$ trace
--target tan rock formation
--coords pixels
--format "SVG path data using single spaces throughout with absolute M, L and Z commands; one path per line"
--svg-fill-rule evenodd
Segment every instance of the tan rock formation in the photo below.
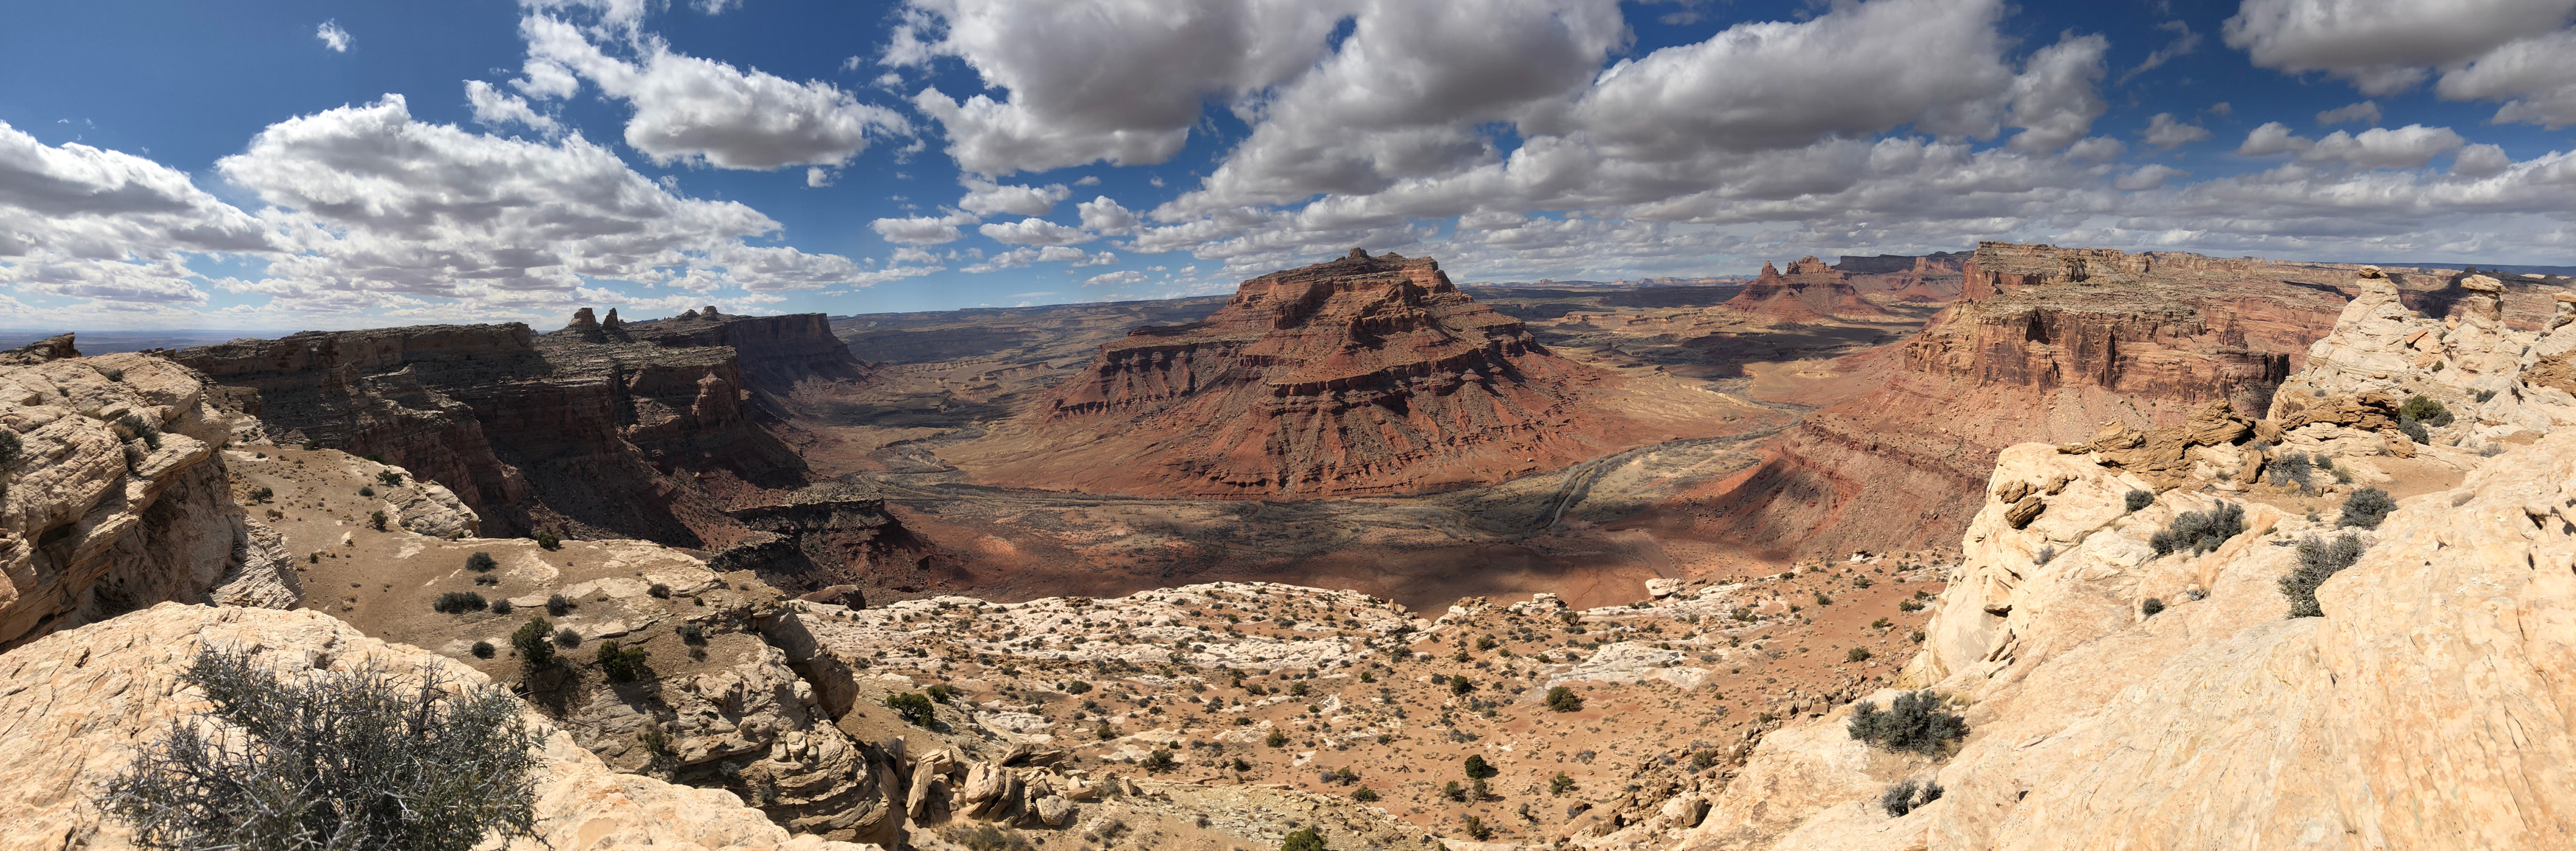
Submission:
M 1900 819 L 1875 812 L 1867 796 L 1916 772 L 1906 764 L 1852 765 L 1842 709 L 1811 723 L 1807 736 L 1774 735 L 1756 749 L 1742 776 L 1817 778 L 1803 785 L 1738 785 L 1717 799 L 1716 813 L 1759 812 L 1758 830 L 1708 828 L 1681 844 L 1739 848 L 2552 848 L 2576 845 L 2576 807 L 2556 791 L 2576 781 L 2576 546 L 2576 433 L 2555 426 L 2570 408 L 2518 379 L 2546 356 L 2523 353 L 2529 336 L 2465 321 L 2445 340 L 2374 285 L 2287 386 L 2325 392 L 2338 403 L 2285 406 L 2304 420 L 2250 422 L 2212 407 L 2186 426 L 2142 432 L 2114 427 L 2085 447 L 2026 444 L 2003 451 L 1963 545 L 1962 573 L 1943 596 L 1901 684 L 1932 688 L 1965 711 L 1972 733 L 1935 771 L 1944 796 Z M 2336 529 L 2332 515 L 2300 515 L 2297 489 L 2255 490 L 2257 430 L 2365 479 L 2391 464 L 2469 472 L 2406 500 L 2375 530 Z M 2380 441 L 2390 395 L 2494 383 L 2506 405 L 2478 407 L 2437 437 L 2463 438 L 2510 425 L 2532 442 L 2494 455 Z M 2276 582 L 2299 564 L 2297 540 L 2352 533 L 2367 549 L 2316 592 L 2323 617 L 2292 618 Z M 2157 554 L 2149 539 L 2181 513 L 2230 503 L 2244 508 L 2244 530 L 2210 551 Z M 2432 339 L 2450 362 L 2482 365 L 2468 378 L 2389 357 Z M 2124 493 L 2172 485 L 2144 509 L 2127 511 Z M 2017 524 L 2016 509 L 2033 499 L 2047 508 Z
M 0 614 L 0 648 L 164 600 L 204 601 L 210 593 L 235 602 L 278 604 L 275 588 L 294 584 L 281 554 L 260 545 L 230 494 L 227 469 L 216 448 L 231 437 L 235 417 L 210 405 L 198 375 L 160 358 L 134 353 L 87 358 L 68 357 L 0 368 L 0 426 L 10 430 L 16 451 L 0 469 Z M 44 346 L 53 351 L 71 350 L 66 336 Z
M 380 642 L 317 612 L 215 608 L 167 603 L 108 622 L 57 633 L 0 655 L 0 745 L 15 753 L 47 755 L 0 765 L 0 846 L 15 848 L 116 849 L 131 847 L 125 825 L 103 820 L 86 802 L 102 782 L 118 773 L 171 722 L 206 705 L 202 698 L 181 687 L 176 675 L 205 647 L 250 648 L 265 662 L 284 668 L 348 669 L 371 661 L 402 672 L 426 664 L 469 686 L 486 682 L 482 674 L 415 647 Z M 544 747 L 537 785 L 538 840 L 514 842 L 510 848 L 598 851 L 627 848 L 828 851 L 861 851 L 870 847 L 791 835 L 727 792 L 701 790 L 612 771 L 565 733 L 531 713 Z

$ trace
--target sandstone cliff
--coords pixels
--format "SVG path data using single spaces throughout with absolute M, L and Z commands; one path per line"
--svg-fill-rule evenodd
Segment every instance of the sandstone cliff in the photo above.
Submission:
M 2001 447 L 2028 440 L 2075 441 L 2114 419 L 2140 426 L 2177 423 L 2211 401 L 2224 401 L 2242 413 L 2258 415 L 2343 308 L 2341 290 L 2306 283 L 2327 274 L 2350 274 L 2306 265 L 1988 242 L 1965 263 L 1969 291 L 1896 352 L 1877 350 L 1848 358 L 1838 367 L 1869 391 L 1783 400 L 1823 405 L 1774 442 L 1773 455 L 1761 468 L 1666 507 L 1667 513 L 1687 517 L 1704 533 L 1784 554 L 1948 546 L 1978 509 L 1977 489 Z
M 730 515 L 737 507 L 770 505 L 812 484 L 805 464 L 779 436 L 799 397 L 818 385 L 859 380 L 866 369 L 832 337 L 822 316 L 736 317 L 707 312 L 650 322 L 596 321 L 586 308 L 565 331 L 540 336 L 523 325 L 433 326 L 297 334 L 278 340 L 248 340 L 175 352 L 173 358 L 208 375 L 264 423 L 266 435 L 288 444 L 303 441 L 389 461 L 449 487 L 482 517 L 485 534 L 520 535 L 544 531 L 568 537 L 634 537 L 708 550 L 748 547 L 736 560 L 776 571 L 775 580 L 788 587 L 819 587 L 861 579 L 883 568 L 910 571 L 913 543 L 879 506 L 865 499 L 804 500 L 812 515 L 800 523 L 749 524 Z M 761 551 L 793 558 L 774 566 L 751 557 Z
M 0 655 L 0 743 L 16 754 L 44 754 L 46 758 L 11 760 L 0 777 L 0 847 L 113 850 L 132 846 L 125 825 L 103 819 L 86 802 L 104 780 L 117 774 L 170 723 L 205 706 L 203 698 L 181 687 L 177 677 L 194 655 L 209 646 L 253 650 L 264 663 L 279 667 L 345 670 L 371 661 L 402 672 L 427 664 L 470 686 L 487 682 L 481 674 L 418 648 L 366 638 L 347 625 L 315 612 L 219 608 L 165 604 L 112 621 L 61 632 Z M 694 789 L 610 770 L 566 732 L 532 715 L 544 748 L 537 783 L 538 837 L 513 843 L 510 848 L 598 851 L 624 848 L 833 851 L 862 851 L 863 846 L 789 834 L 727 792 Z
M 237 417 L 210 404 L 200 377 L 163 359 L 134 353 L 80 358 L 68 335 L 12 354 L 17 365 L 0 366 L 0 428 L 8 429 L 0 468 L 0 558 L 5 558 L 5 580 L 0 582 L 0 648 L 166 600 L 281 606 L 293 602 L 295 582 L 264 526 L 246 519 L 234 500 L 220 446 L 230 439 Z
M 1189 326 L 1140 328 L 1101 349 L 1091 362 L 992 445 L 941 452 L 991 483 L 1144 495 L 1309 498 L 1439 490 L 1551 469 L 1635 445 L 1704 432 L 1760 411 L 1718 399 L 1604 400 L 1623 384 L 1608 373 L 1558 356 L 1539 345 L 1522 324 L 1460 293 L 1431 259 L 1355 252 L 1346 258 L 1248 280 L 1224 308 Z
M 1785 780 L 1731 787 L 1683 846 L 1731 848 L 2556 848 L 2576 844 L 2576 811 L 2558 791 L 2576 778 L 2576 670 L 2576 525 L 2562 516 L 2576 499 L 2576 396 L 2538 382 L 2576 342 L 2569 309 L 2542 335 L 2501 327 L 2500 289 L 2479 281 L 2457 323 L 2422 318 L 2401 306 L 2394 284 L 2364 269 L 2356 298 L 2260 421 L 2212 404 L 2186 422 L 2146 431 L 2114 423 L 2083 444 L 2015 446 L 2003 452 L 1965 537 L 1961 575 L 1942 596 L 1902 685 L 1931 688 L 1965 712 L 1971 731 L 1956 754 L 1936 761 L 1872 751 L 1844 734 L 1845 708 L 1757 747 L 1743 775 Z M 2301 564 L 2299 543 L 2350 534 L 2360 555 L 2315 591 L 2322 617 L 2294 617 L 2277 581 Z M 2160 552 L 2151 539 L 2183 513 L 2241 507 L 2243 528 L 2212 548 Z M 2447 400 L 2454 418 L 2415 441 L 2398 430 L 2393 393 Z M 2379 526 L 2339 527 L 2344 495 L 2371 485 L 2401 498 Z M 1875 803 L 1891 783 L 1931 778 L 1947 792 L 1900 818 Z M 2132 511 L 2129 493 L 2152 495 Z
M 1785 274 L 1767 262 L 1754 281 L 1723 306 L 1733 309 L 1788 322 L 1812 322 L 1830 319 L 1861 321 L 1893 319 L 1895 315 L 1864 300 L 1841 272 L 1810 255 L 1792 263 Z

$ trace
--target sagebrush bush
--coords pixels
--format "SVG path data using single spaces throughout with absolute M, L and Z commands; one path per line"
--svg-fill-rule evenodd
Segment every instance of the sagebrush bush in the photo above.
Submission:
M 2406 399 L 2401 405 L 2399 411 L 2400 416 L 2418 421 L 2427 426 L 2440 427 L 2450 425 L 2454 420 L 2453 414 L 2443 405 L 2437 401 L 2421 395 L 2414 395 Z
M 161 446 L 161 434 L 159 430 L 132 413 L 117 418 L 116 423 L 134 434 L 135 438 L 143 440 L 149 449 L 158 450 Z
M 2295 486 L 2304 489 L 2312 486 L 2315 466 L 2309 455 L 2302 453 L 2286 453 L 2267 465 L 2266 473 L 2268 480 L 2275 486 Z
M 135 843 L 150 848 L 303 851 L 307 849 L 388 849 L 462 851 L 534 833 L 535 736 L 522 719 L 520 702 L 489 686 L 450 691 L 447 677 L 427 665 L 404 679 L 379 666 L 338 673 L 308 670 L 284 680 L 260 669 L 250 654 L 210 649 L 199 653 L 180 680 L 202 691 L 214 708 L 189 720 L 176 722 L 124 772 L 107 782 L 95 803 L 101 812 L 132 826 Z
M 2154 617 L 2166 609 L 2166 605 L 2160 598 L 2148 598 L 2141 602 L 2141 612 L 2144 617 Z
M 2409 417 L 2402 416 L 2397 419 L 2397 429 L 2415 443 L 2422 444 L 2428 444 L 2430 435 L 2422 422 Z
M 13 429 L 0 427 L 0 465 L 4 465 L 14 462 L 23 452 L 23 443 L 18 433 Z
M 551 551 L 560 549 L 561 539 L 555 535 L 541 532 L 534 535 L 533 538 L 541 548 Z
M 497 568 L 497 561 L 487 552 L 478 551 L 469 555 L 465 563 L 467 569 L 478 573 L 491 571 Z
M 1893 751 L 1921 753 L 1936 756 L 1951 743 L 1964 737 L 1969 731 L 1963 717 L 1942 710 L 1938 698 L 1928 689 L 1899 694 L 1884 712 L 1868 701 L 1857 702 L 1846 730 L 1853 739 Z
M 545 604 L 546 611 L 549 615 L 557 617 L 565 616 L 574 605 L 563 594 L 554 594 L 549 596 Z
M 1583 698 L 1570 687 L 1559 685 L 1549 689 L 1544 702 L 1553 711 L 1564 713 L 1580 711 L 1584 704 Z
M 583 639 L 579 632 L 569 627 L 565 627 L 557 630 L 552 637 L 555 644 L 568 648 L 578 647 Z
M 509 615 L 514 609 L 513 603 L 506 599 L 493 599 L 489 605 L 489 611 L 498 615 Z
M 482 611 L 488 606 L 486 599 L 480 593 L 452 591 L 441 594 L 433 603 L 433 610 L 446 614 L 459 614 L 472 611 Z
M 649 672 L 644 661 L 650 654 L 642 648 L 630 645 L 624 646 L 613 640 L 605 640 L 597 648 L 595 659 L 609 679 L 614 682 L 632 682 Z
M 1327 851 L 1326 843 L 1317 831 L 1310 827 L 1305 827 L 1288 833 L 1280 846 L 1280 851 Z
M 2210 552 L 2244 531 L 2242 506 L 2234 503 L 2225 503 L 2216 509 L 2200 512 L 2185 512 L 2177 516 L 2167 528 L 2151 536 L 2150 546 L 2158 556 L 2184 550 L 2197 554 Z
M 532 670 L 550 666 L 554 661 L 554 649 L 549 640 L 554 627 L 546 617 L 538 616 L 532 618 L 513 633 L 510 640 L 526 667 Z
M 2278 580 L 2279 589 L 2289 601 L 2290 617 L 2310 617 L 2323 615 L 2316 597 L 2316 590 L 2331 576 L 2355 563 L 2365 550 L 2367 546 L 2354 534 L 2345 533 L 2330 540 L 2311 536 L 2300 541 L 2296 549 L 2300 565 Z
M 471 647 L 470 651 L 475 657 L 485 659 L 493 658 L 497 652 L 497 648 L 488 641 L 476 641 Z
M 1891 786 L 1883 792 L 1880 802 L 1883 810 L 1891 817 L 1900 817 L 1920 807 L 1939 799 L 1945 791 L 1934 780 L 1919 781 L 1909 779 Z
M 2375 530 L 2396 507 L 2394 500 L 2382 489 L 2372 487 L 2358 489 L 2347 499 L 2341 509 L 2337 527 L 2356 527 Z
M 2126 512 L 2134 512 L 2152 504 L 2155 495 L 2150 491 L 2139 489 L 2132 489 L 2124 495 L 2124 504 Z
M 908 722 L 920 727 L 931 728 L 935 720 L 935 712 L 934 705 L 928 697 L 920 693 L 907 693 L 889 694 L 884 700 L 885 705 L 896 712 Z

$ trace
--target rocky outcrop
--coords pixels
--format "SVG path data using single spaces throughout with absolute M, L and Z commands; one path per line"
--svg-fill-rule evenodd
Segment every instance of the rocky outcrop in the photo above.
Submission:
M 482 521 L 481 535 L 524 535 L 543 530 L 567 537 L 632 537 L 713 550 L 764 543 L 797 530 L 753 529 L 727 514 L 736 505 L 763 505 L 809 484 L 805 463 L 776 434 L 800 385 L 857 379 L 864 369 L 831 335 L 823 316 L 735 317 L 704 312 L 693 318 L 602 324 L 584 308 L 564 332 L 536 336 L 525 325 L 431 326 L 304 334 L 182 350 L 174 358 L 211 376 L 265 423 L 267 436 L 378 457 L 448 486 Z M 843 528 L 818 548 L 895 559 L 899 535 L 857 540 Z M 834 564 L 827 586 L 869 569 L 865 559 Z M 892 523 L 879 510 L 870 518 L 837 518 L 840 526 Z
M 1792 263 L 1785 274 L 1767 262 L 1755 280 L 1734 298 L 1724 303 L 1725 307 L 1786 322 L 1810 322 L 1832 319 L 1863 321 L 1893 319 L 1893 314 L 1864 300 L 1841 272 L 1810 255 Z
M 318 612 L 225 609 L 164 603 L 147 611 L 56 634 L 0 655 L 0 746 L 47 758 L 14 760 L 0 770 L 0 846 L 78 849 L 128 848 L 133 839 L 124 824 L 102 819 L 86 802 L 104 781 L 120 772 L 171 723 L 204 706 L 203 698 L 182 687 L 177 676 L 198 651 L 215 647 L 254 651 L 261 662 L 282 669 L 348 670 L 371 663 L 404 673 L 426 666 L 470 687 L 488 682 L 482 673 L 412 646 L 380 642 Z M 865 846 L 792 835 L 728 792 L 696 789 L 611 770 L 563 730 L 530 713 L 543 749 L 536 784 L 537 838 L 509 846 L 564 851 L 607 851 L 626 848 L 833 851 L 864 851 Z
M 1847 737 L 1842 709 L 1756 747 L 1743 777 L 1799 777 L 1809 782 L 1729 788 L 1714 813 L 1756 812 L 1688 838 L 1683 845 L 1735 848 L 2544 848 L 2576 844 L 2576 813 L 2556 791 L 2576 776 L 2576 679 L 2568 667 L 2576 639 L 2576 525 L 2562 516 L 2576 496 L 2576 435 L 2563 428 L 2576 399 L 2530 383 L 2549 336 L 2477 325 L 2480 305 L 2446 323 L 2406 311 L 2395 288 L 2365 269 L 2358 298 L 2262 421 L 2213 405 L 2182 425 L 2142 431 L 2114 426 L 2084 445 L 2020 444 L 2003 452 L 1962 542 L 1963 559 L 1899 685 L 1931 688 L 1965 716 L 1970 732 L 1955 754 L 1935 760 L 1877 755 Z M 2300 543 L 2350 535 L 2360 555 L 2315 590 L 2321 616 L 2295 617 L 2279 581 L 2302 563 Z M 2448 392 L 2468 397 L 2425 443 L 2389 442 L 2391 397 Z M 2184 513 L 2241 510 L 2241 527 L 2203 546 L 2161 547 L 2154 540 Z M 2399 508 L 2377 527 L 2341 527 L 2331 506 L 2364 485 L 2397 491 Z M 1877 792 L 1899 781 L 1927 778 L 1946 792 L 1900 818 L 1876 809 Z M 2335 474 L 2333 481 L 2261 474 L 2292 456 Z
M 70 356 L 0 367 L 0 427 L 8 430 L 0 463 L 0 557 L 5 560 L 5 581 L 0 583 L 0 648 L 162 601 L 200 602 L 211 597 L 244 604 L 284 605 L 276 589 L 293 587 L 293 575 L 273 546 L 265 546 L 232 498 L 228 471 L 218 449 L 233 433 L 237 417 L 210 404 L 199 376 L 166 360 L 137 353 L 86 358 Z M 29 348 L 48 358 L 73 351 L 67 336 Z
M 1430 490 L 1588 458 L 1586 426 L 1603 415 L 1575 404 L 1582 385 L 1606 376 L 1547 352 L 1522 325 L 1459 293 L 1433 260 L 1353 251 L 1347 258 L 1247 280 L 1226 307 L 1189 326 L 1140 328 L 1101 349 L 1085 372 L 1066 381 L 1032 418 L 1038 456 L 995 467 L 1008 483 L 1165 495 L 1315 497 Z

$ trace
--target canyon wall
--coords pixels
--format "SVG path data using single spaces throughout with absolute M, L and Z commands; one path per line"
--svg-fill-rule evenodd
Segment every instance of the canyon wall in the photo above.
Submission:
M 1557 468 L 1633 444 L 1641 431 L 1705 428 L 1677 415 L 1647 424 L 1658 412 L 1580 401 L 1621 383 L 1608 373 L 1564 359 L 1540 346 L 1523 325 L 1460 293 L 1432 259 L 1355 252 L 1345 258 L 1248 280 L 1225 306 L 1198 323 L 1144 328 L 1099 349 L 1091 364 L 991 442 L 941 451 L 986 483 L 1136 495 L 1313 498 L 1439 490 Z
M 2259 414 L 2344 306 L 2342 290 L 2307 283 L 2349 274 L 2319 267 L 2160 252 L 2145 254 L 1987 242 L 1965 262 L 1966 293 L 1896 352 L 1875 351 L 1849 357 L 1840 368 L 1876 389 L 1829 399 L 1775 441 L 1770 457 L 1756 471 L 1679 499 L 1664 511 L 1689 517 L 1701 534 L 1730 539 L 1775 555 L 1947 546 L 1978 509 L 1977 489 L 2000 448 L 2029 440 L 2076 441 L 2110 420 L 2141 426 L 2176 423 L 2211 401 L 2222 401 L 2244 414 Z
M 778 435 L 798 397 L 814 386 L 858 381 L 867 369 L 838 342 L 821 314 L 741 318 L 702 311 L 651 322 L 598 321 L 585 307 L 564 331 L 538 335 L 523 325 L 431 326 L 297 334 L 277 340 L 249 340 L 172 352 L 172 358 L 211 377 L 260 418 L 268 436 L 382 458 L 449 487 L 483 518 L 484 534 L 504 536 L 544 532 L 576 538 L 632 537 L 712 551 L 773 545 L 782 532 L 748 525 L 730 514 L 739 506 L 765 504 L 813 484 L 803 461 Z M 782 585 L 824 587 L 866 576 L 879 562 L 909 566 L 911 542 L 876 505 L 843 500 L 810 522 L 830 528 L 814 549 L 864 554 L 860 561 L 831 565 L 782 565 Z
M 1846 281 L 1844 273 L 1809 255 L 1793 263 L 1785 273 L 1767 262 L 1755 280 L 1734 298 L 1724 303 L 1725 307 L 1786 322 L 1810 322 L 1834 319 L 1863 321 L 1894 318 L 1893 314 L 1862 299 L 1858 291 Z

